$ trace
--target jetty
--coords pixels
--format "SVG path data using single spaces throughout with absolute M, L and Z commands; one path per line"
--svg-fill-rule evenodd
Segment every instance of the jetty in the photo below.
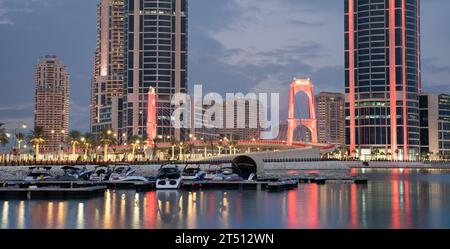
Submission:
M 103 194 L 106 189 L 107 188 L 104 186 L 76 187 L 77 188 L 66 188 L 51 186 L 53 187 L 45 187 L 29 186 L 28 188 L 24 188 L 21 186 L 9 186 L 0 188 L 0 199 L 10 198 L 29 199 L 35 199 L 62 198 L 89 198 L 99 196 Z

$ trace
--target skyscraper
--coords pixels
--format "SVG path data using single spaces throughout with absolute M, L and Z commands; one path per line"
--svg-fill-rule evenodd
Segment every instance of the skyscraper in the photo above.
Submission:
M 69 127 L 69 76 L 65 66 L 55 55 L 49 55 L 42 58 L 35 67 L 35 122 L 34 126 L 43 128 L 46 141 L 41 150 L 43 153 L 56 152 L 61 149 L 65 142 L 65 138 Z
M 421 90 L 420 61 L 420 0 L 345 0 L 345 46 L 346 140 L 351 156 L 358 156 L 363 159 L 369 157 L 372 150 L 377 150 L 391 156 L 392 160 L 414 159 L 419 151 L 420 140 L 419 119 L 419 94 Z
M 173 128 L 171 124 L 171 115 L 174 109 L 169 102 L 174 94 L 187 92 L 187 43 L 188 7 L 187 0 L 125 0 L 124 31 L 125 42 L 124 47 L 124 63 L 126 68 L 124 75 L 123 104 L 121 105 L 122 131 L 128 135 L 146 135 L 147 111 L 147 94 L 151 86 L 155 88 L 158 100 L 157 104 L 158 120 L 158 135 L 171 136 L 178 140 L 184 136 L 180 131 Z
M 92 81 L 91 116 L 91 131 L 95 134 L 99 134 L 105 130 L 111 130 L 118 131 L 119 125 L 119 102 L 123 93 L 124 54 L 123 50 L 124 36 L 123 32 L 124 28 L 124 0 L 101 0 L 97 6 L 97 45 L 94 58 L 94 67 Z
M 422 157 L 429 157 L 429 159 L 438 159 L 443 158 L 448 159 L 450 156 L 450 95 L 446 94 L 436 94 L 428 93 L 426 94 L 421 94 L 420 99 L 421 139 L 421 153 Z
M 316 97 L 316 107 L 318 123 L 318 133 L 320 143 L 329 143 L 342 145 L 345 144 L 345 113 L 344 109 L 345 101 L 345 96 L 340 93 L 335 93 L 321 92 Z

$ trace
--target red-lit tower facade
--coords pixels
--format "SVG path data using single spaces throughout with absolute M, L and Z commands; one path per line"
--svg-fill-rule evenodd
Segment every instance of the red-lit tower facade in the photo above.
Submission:
M 349 154 L 353 157 L 358 157 L 362 159 L 371 159 L 385 155 L 388 159 L 399 160 L 413 160 L 418 157 L 420 141 L 419 118 L 419 96 L 421 89 L 420 60 L 420 0 L 345 0 L 345 79 L 346 101 L 346 142 L 349 147 Z

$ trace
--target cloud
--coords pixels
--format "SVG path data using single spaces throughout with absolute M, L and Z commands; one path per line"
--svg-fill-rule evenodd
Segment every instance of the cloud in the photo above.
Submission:
M 49 0 L 0 0 L 0 25 L 12 25 L 14 24 L 12 16 L 13 16 L 18 13 L 29 13 L 34 11 L 34 8 L 36 4 L 48 3 L 46 2 Z
M 222 26 L 209 32 L 209 36 L 221 44 L 228 52 L 220 59 L 225 63 L 232 65 L 248 65 L 263 66 L 273 64 L 285 65 L 293 59 L 312 66 L 317 69 L 324 66 L 334 66 L 343 64 L 343 55 L 337 55 L 334 51 L 343 47 L 343 39 L 336 40 L 335 37 L 342 37 L 343 24 L 341 12 L 331 7 L 331 12 L 326 21 L 318 12 L 323 11 L 322 5 L 311 4 L 307 1 L 293 1 L 287 0 L 273 1 L 269 0 L 249 1 L 231 0 L 236 10 L 235 16 Z
M 0 106 L 0 111 L 20 111 L 29 110 L 33 110 L 34 106 L 34 104 L 32 103 L 24 103 L 26 104 L 21 104 L 9 106 Z

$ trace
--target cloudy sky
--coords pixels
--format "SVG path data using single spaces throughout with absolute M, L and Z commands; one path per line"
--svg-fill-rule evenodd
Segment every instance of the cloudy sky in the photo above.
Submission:
M 281 102 L 282 109 L 287 105 L 285 96 L 290 80 L 295 76 L 312 78 L 316 85 L 316 91 L 343 91 L 343 26 L 344 22 L 343 0 L 189 0 L 189 45 L 190 49 L 189 79 L 190 85 L 203 84 L 205 91 L 215 91 L 220 93 L 257 91 L 278 92 L 282 94 Z M 96 36 L 96 0 L 0 0 L 0 122 L 5 122 L 13 129 L 18 120 L 32 124 L 33 117 L 34 65 L 42 55 L 57 54 L 67 66 L 71 77 L 71 129 L 89 130 L 89 101 L 92 60 Z M 450 0 L 422 0 L 422 37 L 423 85 L 425 91 L 450 93 L 450 32 L 448 32 Z

